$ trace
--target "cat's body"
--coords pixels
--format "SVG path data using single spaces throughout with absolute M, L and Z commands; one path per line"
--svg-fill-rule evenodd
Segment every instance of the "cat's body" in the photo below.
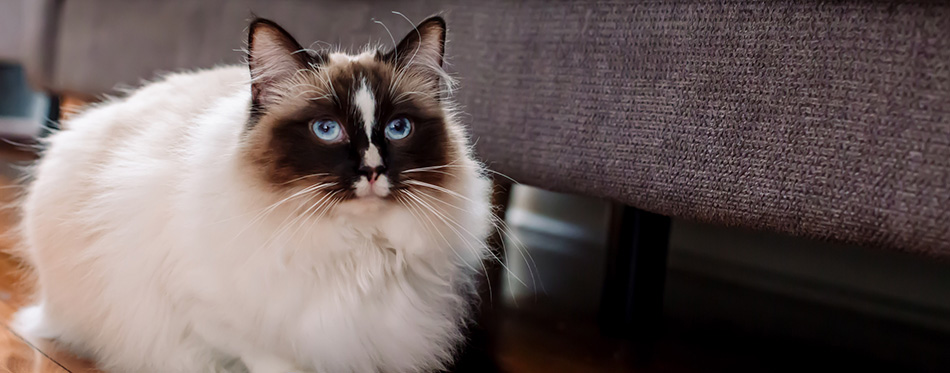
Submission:
M 484 254 L 484 239 L 490 230 L 489 183 L 468 153 L 467 140 L 443 101 L 442 108 L 451 162 L 437 188 L 418 190 L 415 196 L 394 199 L 355 196 L 353 190 L 370 178 L 357 176 L 352 188 L 323 193 L 313 186 L 343 184 L 341 175 L 335 182 L 296 185 L 302 178 L 274 181 L 276 175 L 254 169 L 267 166 L 256 154 L 271 154 L 275 136 L 283 124 L 269 124 L 268 113 L 256 120 L 250 109 L 260 98 L 245 65 L 168 76 L 123 98 L 92 108 L 66 124 L 67 129 L 52 136 L 24 204 L 23 230 L 29 258 L 36 268 L 40 285 L 37 304 L 18 313 L 18 329 L 34 337 L 55 338 L 76 351 L 96 359 L 103 368 L 124 372 L 195 372 L 228 370 L 243 363 L 254 373 L 302 371 L 331 372 L 421 372 L 439 369 L 450 361 L 461 338 L 469 306 L 474 272 Z M 254 131 L 267 131 L 270 141 L 253 141 Z M 360 57 L 330 56 L 341 63 L 357 63 Z M 338 88 L 356 95 L 359 86 Z M 306 139 L 317 146 L 342 146 Z M 363 128 L 355 128 L 348 136 L 357 136 Z M 398 175 L 392 174 L 389 181 L 396 186 Z

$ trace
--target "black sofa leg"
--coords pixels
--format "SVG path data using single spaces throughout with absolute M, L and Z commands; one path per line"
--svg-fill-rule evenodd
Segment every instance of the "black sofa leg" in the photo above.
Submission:
M 608 335 L 632 340 L 636 349 L 635 357 L 649 359 L 661 333 L 663 300 L 669 237 L 671 221 L 668 217 L 644 211 L 628 206 L 614 205 L 606 269 L 600 308 L 600 322 L 603 332 Z

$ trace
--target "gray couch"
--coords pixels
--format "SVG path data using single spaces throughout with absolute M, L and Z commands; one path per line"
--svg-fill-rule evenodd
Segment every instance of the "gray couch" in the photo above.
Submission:
M 463 84 L 457 96 L 468 112 L 479 155 L 495 169 L 525 183 L 552 190 L 597 196 L 664 215 L 941 256 L 950 255 L 950 4 L 924 1 L 654 1 L 650 2 L 536 1 L 238 1 L 167 2 L 116 0 L 47 0 L 28 2 L 25 62 L 33 84 L 51 92 L 96 96 L 163 71 L 239 62 L 245 22 L 251 11 L 282 23 L 301 40 L 316 40 L 360 46 L 370 41 L 389 43 L 386 31 L 372 20 L 381 20 L 397 35 L 407 32 L 411 24 L 389 11 L 397 9 L 413 20 L 442 11 L 449 24 L 448 62 Z

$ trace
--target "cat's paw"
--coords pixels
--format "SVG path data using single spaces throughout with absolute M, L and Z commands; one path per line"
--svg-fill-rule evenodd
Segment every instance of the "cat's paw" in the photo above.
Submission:
M 11 326 L 15 332 L 28 341 L 35 342 L 40 339 L 54 339 L 58 337 L 58 333 L 50 324 L 45 312 L 44 306 L 41 304 L 24 307 L 15 313 Z

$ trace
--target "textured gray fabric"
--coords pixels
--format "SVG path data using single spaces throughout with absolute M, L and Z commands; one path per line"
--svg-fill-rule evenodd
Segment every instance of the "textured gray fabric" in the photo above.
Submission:
M 911 250 L 950 254 L 950 7 L 878 2 L 658 2 L 631 4 L 564 4 L 510 8 L 483 7 L 484 15 L 456 20 L 455 27 L 478 31 L 475 38 L 456 37 L 455 51 L 471 51 L 479 45 L 499 45 L 481 49 L 483 62 L 457 63 L 468 79 L 467 103 L 473 116 L 481 152 L 499 170 L 527 182 L 553 189 L 606 197 L 666 215 Z
M 401 10 L 414 21 L 440 10 L 448 11 L 450 68 L 462 78 L 459 99 L 470 116 L 479 155 L 493 168 L 520 181 L 547 189 L 604 197 L 665 215 L 890 248 L 950 256 L 950 4 L 943 2 L 833 1 L 651 1 L 641 2 L 545 1 L 315 2 L 278 1 L 178 2 L 100 0 L 64 3 L 53 76 L 45 83 L 54 90 L 99 93 L 119 82 L 132 83 L 156 70 L 204 66 L 237 59 L 247 8 L 282 23 L 300 39 L 362 44 L 369 40 L 390 42 L 386 32 L 370 19 L 384 20 L 398 38 L 409 26 L 389 10 Z
M 0 61 L 13 62 L 19 62 L 22 58 L 22 52 L 21 47 L 23 39 L 21 36 L 24 28 L 23 19 L 24 9 L 23 4 L 25 0 L 0 0 Z

